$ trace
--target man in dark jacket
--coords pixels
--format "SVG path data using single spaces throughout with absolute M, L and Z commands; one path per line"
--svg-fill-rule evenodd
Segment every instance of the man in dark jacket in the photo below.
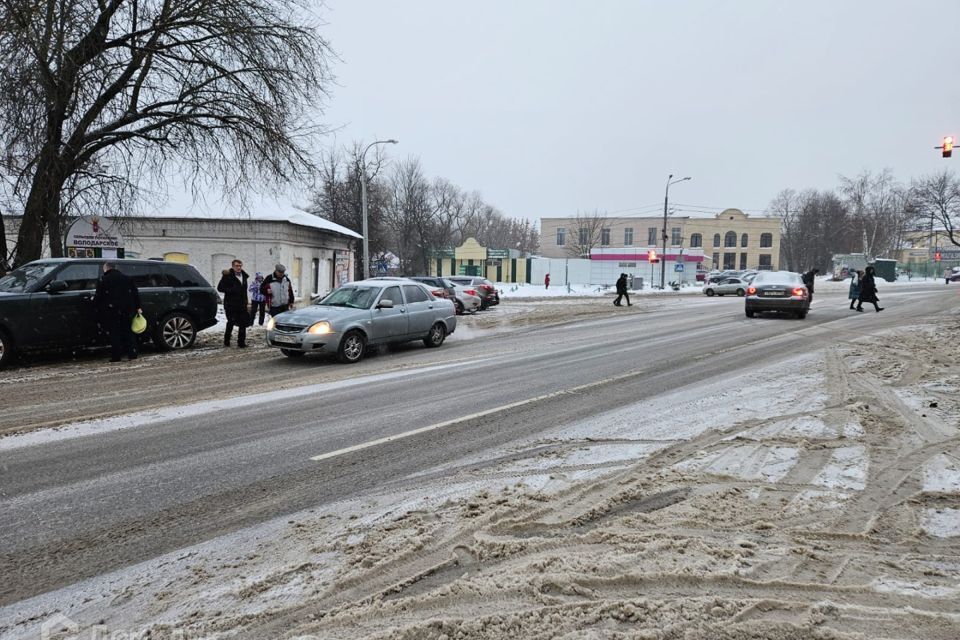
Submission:
M 291 281 L 285 274 L 285 266 L 282 264 L 275 264 L 275 271 L 265 278 L 261 287 L 261 291 L 266 297 L 270 315 L 274 317 L 279 314 L 292 309 L 293 308 L 294 294 Z
M 877 289 L 875 281 L 875 271 L 873 266 L 866 267 L 864 275 L 860 281 L 860 293 L 858 303 L 856 310 L 862 313 L 863 309 L 862 306 L 864 302 L 871 303 L 874 305 L 876 312 L 882 311 L 883 307 L 879 307 L 877 293 Z
M 617 297 L 614 301 L 614 306 L 621 306 L 621 299 L 626 297 L 627 306 L 632 306 L 627 290 L 627 274 L 622 273 L 616 283 L 616 289 Z
M 246 329 L 248 325 L 248 275 L 242 268 L 242 261 L 234 259 L 232 263 L 232 268 L 223 270 L 221 279 L 217 288 L 219 292 L 223 293 L 223 304 L 227 322 L 224 338 L 224 346 L 229 346 L 234 325 L 238 327 L 237 345 L 240 349 L 245 347 Z
M 117 270 L 114 262 L 104 262 L 103 267 L 103 274 L 98 282 L 94 297 L 94 301 L 98 322 L 102 330 L 109 338 L 111 346 L 111 362 L 119 362 L 125 353 L 130 360 L 137 359 L 136 343 L 132 329 L 132 319 L 141 312 L 139 293 L 131 278 Z
M 804 273 L 801 277 L 803 282 L 808 290 L 809 295 L 809 299 L 812 303 L 813 293 L 814 295 L 815 276 L 819 273 L 819 269 L 814 268 Z

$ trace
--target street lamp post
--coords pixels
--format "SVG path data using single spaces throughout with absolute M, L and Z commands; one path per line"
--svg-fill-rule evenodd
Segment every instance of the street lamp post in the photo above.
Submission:
M 375 141 L 369 144 L 363 151 L 361 155 L 360 163 L 361 198 L 362 220 L 364 279 L 370 276 L 370 259 L 369 252 L 368 221 L 365 155 L 368 150 L 372 147 L 379 144 L 397 144 L 398 140 L 393 139 Z
M 661 290 L 665 290 L 666 255 L 668 235 L 667 234 L 667 227 L 669 187 L 673 184 L 692 179 L 690 176 L 673 180 L 673 174 L 669 174 L 666 186 L 664 205 L 664 212 L 662 234 L 662 241 L 663 245 L 661 259 Z

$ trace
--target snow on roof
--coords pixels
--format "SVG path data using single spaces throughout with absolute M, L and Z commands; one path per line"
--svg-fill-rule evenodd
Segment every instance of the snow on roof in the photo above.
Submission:
M 361 234 L 319 216 L 308 213 L 294 206 L 295 211 L 284 211 L 279 209 L 254 211 L 248 214 L 227 215 L 209 210 L 193 210 L 188 213 L 165 211 L 156 211 L 143 216 L 149 218 L 194 219 L 236 221 L 268 221 L 287 222 L 295 225 L 315 228 L 355 238 L 363 238 Z

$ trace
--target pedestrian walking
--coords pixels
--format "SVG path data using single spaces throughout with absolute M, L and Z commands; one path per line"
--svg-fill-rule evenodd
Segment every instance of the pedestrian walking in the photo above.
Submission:
M 850 300 L 850 310 L 854 310 L 855 306 L 860 297 L 861 291 L 860 281 L 863 276 L 863 271 L 857 270 L 851 273 L 851 279 L 848 296 Z
M 812 302 L 814 292 L 815 280 L 815 276 L 819 273 L 819 269 L 814 268 L 802 274 L 802 280 L 808 290 L 809 296 L 809 300 Z
M 249 285 L 248 290 L 251 307 L 249 318 L 249 326 L 253 326 L 255 318 L 259 316 L 258 322 L 261 327 L 264 323 L 266 308 L 266 297 L 261 290 L 264 278 L 261 272 L 256 272 L 253 280 Z
M 621 273 L 621 274 L 616 283 L 616 289 L 617 297 L 614 301 L 614 306 L 622 306 L 621 299 L 625 297 L 628 306 L 632 306 L 627 290 L 627 279 L 628 277 L 626 273 Z
M 238 348 L 245 348 L 246 330 L 249 323 L 248 280 L 248 275 L 242 268 L 242 261 L 236 259 L 232 261 L 231 268 L 223 270 L 221 279 L 217 288 L 219 292 L 223 293 L 223 304 L 227 322 L 224 337 L 224 346 L 229 347 L 234 325 L 238 327 L 237 344 Z
M 265 296 L 270 315 L 274 317 L 286 311 L 293 309 L 294 294 L 291 281 L 285 274 L 286 269 L 284 265 L 277 263 L 274 272 L 265 278 L 261 287 L 261 291 Z
M 547 273 L 544 278 L 545 290 L 549 289 L 550 281 L 550 275 L 551 274 Z
M 112 262 L 105 262 L 102 267 L 103 273 L 98 282 L 93 300 L 100 328 L 109 337 L 111 348 L 111 362 L 119 362 L 125 354 L 132 361 L 138 357 L 135 338 L 132 328 L 132 319 L 142 311 L 138 289 L 130 277 L 116 269 L 116 264 Z
M 875 282 L 875 271 L 873 266 L 868 266 L 865 270 L 864 274 L 860 281 L 860 295 L 856 309 L 859 313 L 863 311 L 862 306 L 864 302 L 871 303 L 874 305 L 876 312 L 880 312 L 884 309 L 878 305 L 877 290 Z

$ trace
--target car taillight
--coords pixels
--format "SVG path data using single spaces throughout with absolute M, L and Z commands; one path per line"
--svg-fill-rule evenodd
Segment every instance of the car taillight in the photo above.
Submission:
M 806 289 L 804 288 L 794 288 L 792 292 L 793 296 L 801 296 L 801 297 L 806 295 Z
M 476 296 L 478 295 L 476 290 L 472 289 L 465 289 L 464 291 L 467 295 Z
M 431 293 L 434 297 L 439 298 L 444 298 L 446 297 L 446 293 L 444 290 L 440 289 L 434 289 L 436 290 L 431 290 Z
M 490 285 L 481 285 L 481 289 L 482 287 L 484 290 L 489 292 L 494 290 L 494 287 Z
M 747 290 L 748 295 L 752 295 L 756 294 L 757 290 L 755 287 L 751 286 L 750 285 Z

